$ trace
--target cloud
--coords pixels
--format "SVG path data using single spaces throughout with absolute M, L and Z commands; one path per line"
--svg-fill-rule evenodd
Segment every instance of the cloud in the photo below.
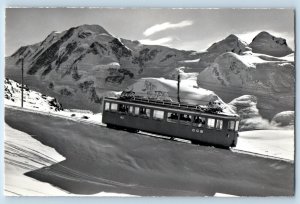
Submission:
M 177 23 L 173 24 L 169 22 L 166 22 L 161 24 L 157 24 L 146 29 L 143 33 L 145 36 L 149 36 L 161 31 L 169 29 L 181 28 L 192 25 L 193 23 L 193 21 L 187 20 Z
M 147 39 L 138 40 L 140 41 L 140 43 L 150 45 L 169 45 L 166 43 L 172 42 L 174 39 L 171 37 L 163 37 L 165 38 L 160 38 L 155 40 Z

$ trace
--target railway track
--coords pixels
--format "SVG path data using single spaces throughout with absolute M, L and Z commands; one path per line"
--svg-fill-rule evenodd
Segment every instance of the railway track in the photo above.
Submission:
M 23 111 L 33 113 L 39 114 L 52 116 L 74 121 L 90 125 L 95 125 L 97 126 L 106 127 L 106 124 L 100 123 L 102 122 L 88 121 L 87 119 L 75 118 L 51 112 L 47 112 L 36 110 L 35 110 L 24 108 L 16 107 L 18 106 L 5 105 L 6 108 Z M 230 148 L 232 149 L 227 150 L 235 153 L 251 155 L 253 156 L 265 158 L 276 160 L 279 160 L 291 163 L 295 163 L 293 162 L 295 161 L 279 157 L 252 152 L 235 148 Z M 137 134 L 149 137 L 159 138 L 160 139 L 178 142 L 191 144 L 192 143 L 188 140 L 183 139 L 168 137 L 170 136 L 164 136 L 140 131 L 137 133 L 131 133 L 133 134 Z M 70 114 L 72 113 L 71 111 Z

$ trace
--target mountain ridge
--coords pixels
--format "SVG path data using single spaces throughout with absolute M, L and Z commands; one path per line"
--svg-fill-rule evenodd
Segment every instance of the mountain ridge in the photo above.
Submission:
M 113 95 L 115 91 L 120 91 L 146 77 L 163 77 L 167 79 L 175 79 L 178 68 L 182 67 L 182 75 L 187 78 L 192 77 L 200 87 L 214 91 L 228 102 L 234 98 L 239 97 L 236 94 L 244 95 L 247 93 L 236 93 L 234 96 L 226 98 L 226 94 L 220 93 L 219 88 L 224 88 L 225 85 L 210 77 L 217 73 L 211 71 L 212 75 L 204 78 L 210 79 L 210 83 L 218 83 L 220 87 L 208 86 L 202 83 L 201 76 L 218 66 L 225 67 L 227 71 L 237 73 L 229 76 L 239 77 L 237 72 L 241 73 L 241 69 L 250 69 L 258 75 L 262 69 L 255 69 L 263 64 L 277 69 L 281 67 L 291 67 L 287 69 L 294 69 L 294 62 L 288 60 L 284 57 L 279 57 L 252 52 L 251 46 L 241 40 L 235 35 L 229 35 L 224 39 L 211 45 L 206 52 L 186 51 L 159 45 L 143 45 L 138 41 L 115 37 L 99 25 L 82 25 L 73 27 L 60 33 L 53 31 L 41 42 L 19 48 L 16 52 L 6 59 L 6 76 L 20 82 L 20 57 L 24 56 L 25 79 L 29 86 L 52 95 L 73 108 L 82 107 L 95 111 L 99 111 L 102 97 L 106 95 Z M 229 82 L 224 76 L 215 77 L 223 80 Z

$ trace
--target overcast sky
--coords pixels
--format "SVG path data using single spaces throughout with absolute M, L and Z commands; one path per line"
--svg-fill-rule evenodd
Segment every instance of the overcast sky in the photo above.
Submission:
M 267 31 L 276 36 L 286 38 L 289 46 L 294 50 L 294 14 L 293 10 L 287 9 L 213 9 L 74 9 L 52 8 L 47 9 L 35 8 L 10 8 L 6 10 L 6 57 L 14 52 L 21 46 L 31 44 L 42 41 L 47 35 L 53 31 L 62 31 L 78 25 L 87 24 L 98 24 L 105 28 L 107 31 L 117 37 L 134 40 L 139 40 L 145 44 L 157 44 L 164 45 L 180 49 L 202 51 L 209 47 L 211 44 L 224 38 L 231 34 L 235 34 L 240 37 L 246 42 L 250 43 L 254 36 L 261 31 Z

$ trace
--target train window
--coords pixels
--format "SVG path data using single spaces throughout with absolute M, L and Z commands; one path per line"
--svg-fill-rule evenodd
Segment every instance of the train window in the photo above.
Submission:
M 233 121 L 229 121 L 228 124 L 228 129 L 230 130 L 234 130 L 235 122 Z
M 236 121 L 235 130 L 236 131 L 238 131 L 239 125 L 239 121 Z
M 111 111 L 117 111 L 118 105 L 119 104 L 113 103 L 111 103 Z
M 207 123 L 207 127 L 210 128 L 214 128 L 215 126 L 215 119 L 211 118 L 208 118 Z
M 139 115 L 140 109 L 139 107 L 135 107 L 134 110 L 134 115 Z
M 223 126 L 223 120 L 217 119 L 216 122 L 216 129 L 222 130 Z
M 194 116 L 193 125 L 200 127 L 202 127 L 205 123 L 205 118 L 198 116 Z
M 119 103 L 118 110 L 119 112 L 123 113 L 127 113 L 129 108 L 129 106 L 128 105 L 120 104 Z
M 167 114 L 167 121 L 170 122 L 177 122 L 178 118 L 178 114 L 177 113 L 173 113 L 169 112 Z
M 110 103 L 109 102 L 105 102 L 105 111 L 109 111 L 110 107 Z
M 158 110 L 154 110 L 153 113 L 153 119 L 162 120 L 164 119 L 164 111 Z
M 180 118 L 179 119 L 181 123 L 190 123 L 191 121 L 191 115 L 185 114 L 180 114 Z
M 133 106 L 129 106 L 129 113 L 132 114 L 134 113 L 133 108 Z
M 140 110 L 139 114 L 140 112 L 140 116 L 149 118 L 150 116 L 150 109 L 142 107 L 141 106 Z

